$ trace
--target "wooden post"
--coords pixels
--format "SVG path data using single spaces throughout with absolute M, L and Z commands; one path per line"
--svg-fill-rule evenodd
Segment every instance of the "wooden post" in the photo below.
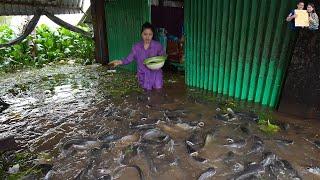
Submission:
M 107 41 L 106 27 L 105 8 L 105 0 L 91 0 L 91 11 L 93 27 L 94 31 L 95 51 L 95 56 L 96 62 L 103 64 L 107 64 L 109 61 L 109 57 Z

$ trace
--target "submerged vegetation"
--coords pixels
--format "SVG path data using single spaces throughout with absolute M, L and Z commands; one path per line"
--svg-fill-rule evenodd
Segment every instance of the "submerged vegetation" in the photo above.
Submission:
M 280 129 L 281 128 L 277 125 L 275 124 L 277 123 L 274 116 L 269 112 L 260 112 L 259 115 L 259 120 L 258 125 L 259 123 L 259 128 L 264 132 L 270 134 L 272 134 L 278 132 Z
M 37 27 L 34 34 L 30 35 L 24 40 L 20 43 L 13 46 L 8 47 L 0 49 L 0 71 L 7 72 L 12 72 L 22 68 L 31 67 L 35 67 L 40 68 L 46 65 L 59 62 L 61 63 L 66 62 L 60 60 L 68 59 L 72 59 L 76 63 L 87 64 L 91 64 L 93 59 L 94 54 L 93 41 L 77 33 L 75 33 L 63 28 L 60 28 L 56 30 L 50 29 L 47 25 L 42 25 Z M 6 43 L 18 36 L 8 25 L 0 25 L 0 44 Z M 87 27 L 80 27 L 87 31 L 90 29 Z
M 9 152 L 0 152 L 0 179 L 5 179 L 12 180 L 21 179 L 22 177 L 26 177 L 27 175 L 37 177 L 43 176 L 47 171 L 45 170 L 44 166 L 34 164 L 34 160 L 37 156 L 33 154 L 28 152 L 21 152 L 17 153 Z

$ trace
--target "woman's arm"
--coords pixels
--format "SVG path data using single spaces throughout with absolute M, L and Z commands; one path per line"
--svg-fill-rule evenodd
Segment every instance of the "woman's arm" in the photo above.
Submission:
M 319 18 L 317 14 L 315 12 L 315 24 L 318 28 L 319 26 Z
M 125 65 L 126 65 L 132 62 L 135 58 L 136 51 L 134 46 L 133 45 L 131 52 L 130 53 L 126 58 L 122 59 L 122 64 Z
M 121 65 L 126 65 L 132 62 L 135 58 L 135 53 L 136 55 L 135 51 L 136 51 L 134 47 L 133 47 L 129 55 L 125 58 L 121 60 L 115 60 L 109 63 L 108 65 L 111 66 L 115 67 Z

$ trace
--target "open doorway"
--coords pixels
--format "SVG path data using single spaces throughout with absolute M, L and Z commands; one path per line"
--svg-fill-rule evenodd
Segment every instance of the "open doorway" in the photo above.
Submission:
M 151 8 L 151 19 L 152 23 L 156 29 L 155 39 L 161 43 L 165 50 L 168 56 L 168 58 L 164 67 L 164 71 L 179 72 L 184 72 L 184 7 L 184 1 L 182 0 L 169 1 L 165 0 L 153 0 Z

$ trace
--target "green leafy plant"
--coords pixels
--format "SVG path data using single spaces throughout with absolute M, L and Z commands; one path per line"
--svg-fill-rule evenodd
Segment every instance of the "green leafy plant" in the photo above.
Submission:
M 259 115 L 259 121 L 258 123 L 260 130 L 268 134 L 273 134 L 279 131 L 280 129 L 280 127 L 275 124 L 275 119 L 273 115 L 271 113 L 267 112 L 260 112 Z
M 94 57 L 94 44 L 92 39 L 83 36 L 77 33 L 75 33 L 63 28 L 60 28 L 56 30 L 52 29 L 45 25 L 41 25 L 36 28 L 35 35 L 30 35 L 24 40 L 20 43 L 13 46 L 8 47 L 0 49 L 0 71 L 10 72 L 19 69 L 26 67 L 43 67 L 43 65 L 51 63 L 58 62 L 63 59 L 74 59 L 76 63 L 87 64 L 91 64 Z M 7 25 L 0 25 L 0 44 L 6 43 L 13 39 L 17 37 L 13 30 Z M 85 30 L 89 32 L 89 27 L 80 27 Z
M 0 179 L 7 179 L 12 180 L 21 179 L 27 175 L 32 174 L 36 176 L 43 175 L 41 171 L 41 168 L 36 166 L 32 163 L 36 156 L 35 154 L 31 154 L 30 152 L 26 152 L 14 153 L 13 152 L 9 153 L 0 152 Z M 9 168 L 15 166 L 13 165 L 17 165 L 19 166 L 19 170 L 15 173 L 9 174 L 8 171 Z
M 31 61 L 31 58 L 29 54 L 30 51 L 27 39 L 16 45 L 5 48 L 1 48 L 0 51 L 1 56 L 0 57 L 0 69 L 13 70 L 17 68 L 25 67 L 23 66 L 25 65 L 29 65 Z M 7 26 L 9 25 L 4 25 L 0 26 L 0 42 L 1 44 L 9 42 L 12 39 L 16 37 L 15 33 Z

